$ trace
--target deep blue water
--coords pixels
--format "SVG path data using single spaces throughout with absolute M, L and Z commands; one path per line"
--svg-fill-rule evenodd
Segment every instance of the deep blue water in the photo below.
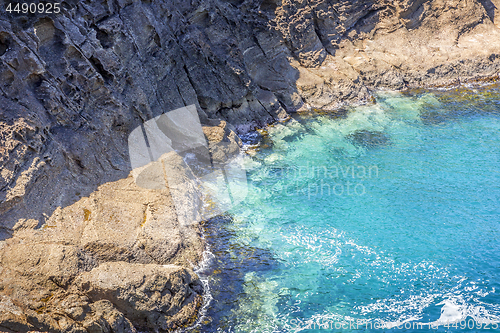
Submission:
M 207 329 L 222 332 L 323 332 L 331 331 L 418 332 L 479 331 L 500 331 L 500 303 L 500 88 L 492 87 L 443 92 L 387 93 L 378 95 L 376 104 L 354 108 L 341 117 L 315 113 L 297 116 L 289 122 L 270 127 L 262 148 L 246 161 L 249 183 L 247 200 L 230 211 L 230 218 L 220 218 L 212 227 L 215 256 L 223 256 L 210 280 L 215 298 L 207 317 Z

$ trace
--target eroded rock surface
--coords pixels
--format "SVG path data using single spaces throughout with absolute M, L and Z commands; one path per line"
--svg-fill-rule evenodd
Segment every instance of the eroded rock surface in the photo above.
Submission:
M 168 188 L 140 189 L 132 179 L 127 143 L 127 136 L 142 123 L 171 110 L 194 104 L 198 111 L 214 162 L 222 163 L 239 151 L 240 140 L 237 135 L 288 117 L 290 112 L 311 108 L 333 110 L 343 104 L 370 100 L 370 90 L 446 85 L 498 78 L 500 67 L 500 0 L 402 0 L 398 1 L 251 0 L 89 1 L 63 1 L 61 14 L 34 15 L 0 12 L 0 239 L 0 329 L 7 331 L 47 330 L 53 332 L 122 332 L 146 329 L 170 330 L 192 323 L 202 290 L 192 267 L 199 262 L 203 248 L 198 224 L 180 224 Z
M 89 196 L 67 207 L 58 209 L 48 218 L 41 229 L 18 229 L 13 237 L 4 241 L 0 252 L 1 268 L 0 288 L 2 295 L 0 310 L 0 328 L 15 331 L 37 330 L 83 332 L 135 332 L 136 328 L 168 330 L 193 325 L 202 302 L 203 287 L 198 277 L 192 270 L 194 263 L 198 262 L 204 248 L 198 224 L 183 226 L 178 223 L 177 214 L 168 189 L 148 190 L 137 187 L 132 176 L 118 181 L 107 183 Z

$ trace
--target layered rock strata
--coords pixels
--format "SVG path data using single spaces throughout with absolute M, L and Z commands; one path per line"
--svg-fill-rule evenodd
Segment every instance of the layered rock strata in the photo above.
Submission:
M 204 288 L 193 271 L 204 249 L 199 224 L 180 225 L 168 189 L 147 190 L 137 186 L 132 178 L 127 139 L 131 131 L 154 117 L 183 106 L 196 105 L 213 157 L 222 160 L 238 152 L 238 135 L 288 117 L 290 112 L 313 108 L 333 111 L 342 104 L 369 101 L 371 90 L 450 85 L 497 79 L 500 71 L 500 2 L 496 0 L 407 0 L 395 1 L 257 0 L 87 1 L 63 1 L 59 14 L 37 14 L 7 13 L 5 2 L 0 13 L 0 320 L 1 331 L 47 330 L 53 332 L 123 332 L 144 329 L 168 331 L 193 324 Z

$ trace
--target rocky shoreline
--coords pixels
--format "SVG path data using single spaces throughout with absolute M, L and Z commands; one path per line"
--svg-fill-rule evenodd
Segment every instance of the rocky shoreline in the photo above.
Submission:
M 204 1 L 63 1 L 60 14 L 0 13 L 0 297 L 0 330 L 7 332 L 47 331 L 54 332 L 103 332 L 172 331 L 192 326 L 202 305 L 203 285 L 193 270 L 200 263 L 205 246 L 200 224 L 180 225 L 169 189 L 146 190 L 135 185 L 126 140 L 131 131 L 150 119 L 183 106 L 195 105 L 212 152 L 221 156 L 237 154 L 242 143 L 237 136 L 288 118 L 291 112 L 317 109 L 334 112 L 342 105 L 370 102 L 372 91 L 382 89 L 399 90 L 424 87 L 447 87 L 464 83 L 497 81 L 500 74 L 500 5 L 499 0 L 365 1 L 214 0 Z

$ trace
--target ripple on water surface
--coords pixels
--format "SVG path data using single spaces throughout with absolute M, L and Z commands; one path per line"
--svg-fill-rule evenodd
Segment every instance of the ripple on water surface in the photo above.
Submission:
M 247 161 L 249 184 L 248 200 L 232 209 L 229 218 L 217 218 L 208 225 L 212 247 L 221 259 L 211 279 L 214 300 L 203 331 L 238 332 L 321 332 L 344 323 L 343 331 L 404 331 L 408 332 L 469 330 L 490 332 L 500 324 L 500 258 L 498 242 L 500 234 L 500 89 L 491 87 L 445 91 L 379 94 L 377 104 L 355 108 L 339 118 L 322 115 L 297 116 L 286 124 L 278 124 L 269 128 L 265 147 Z

